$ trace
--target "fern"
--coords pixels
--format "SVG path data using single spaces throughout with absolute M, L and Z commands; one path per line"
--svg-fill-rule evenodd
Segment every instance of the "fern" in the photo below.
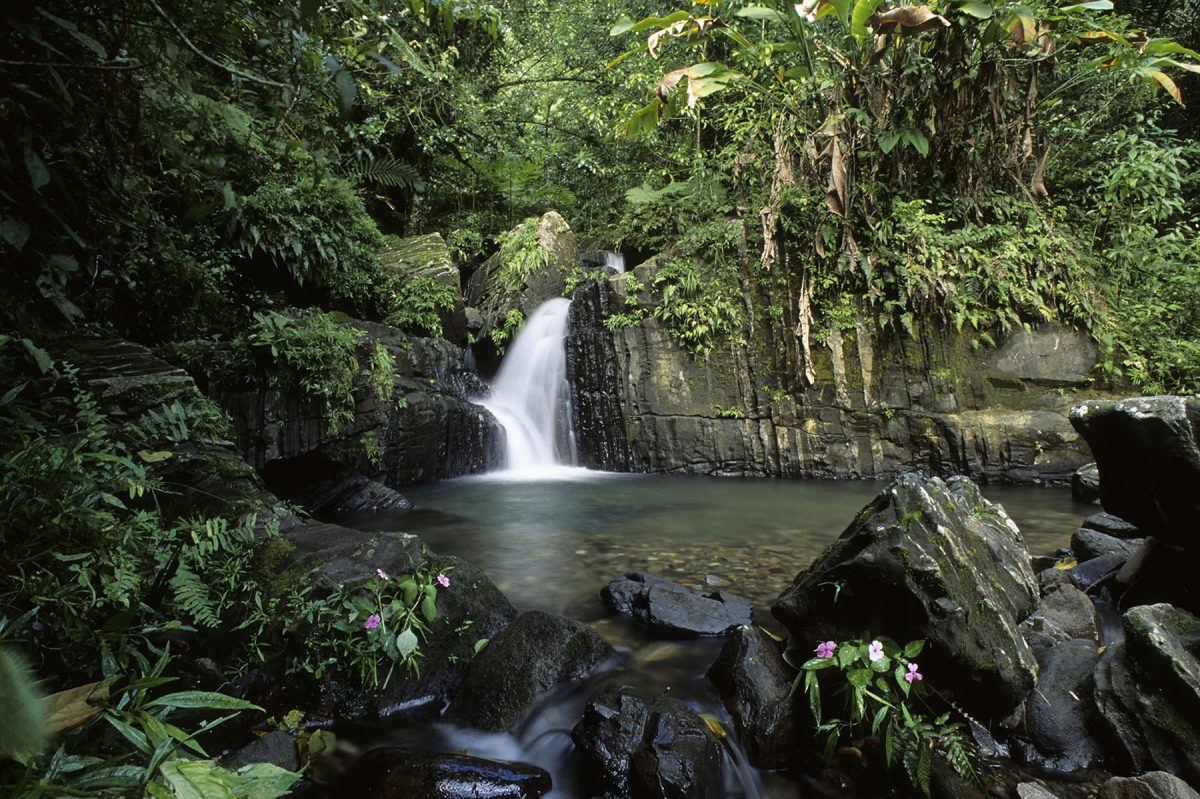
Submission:
M 424 184 L 416 167 L 409 163 L 390 156 L 379 158 L 360 159 L 347 169 L 347 177 L 358 182 L 393 188 L 409 189 L 420 192 L 424 190 Z
M 217 627 L 221 623 L 212 601 L 207 583 L 184 563 L 180 563 L 170 583 L 174 593 L 174 601 L 178 608 L 192 618 L 196 625 L 211 628 Z

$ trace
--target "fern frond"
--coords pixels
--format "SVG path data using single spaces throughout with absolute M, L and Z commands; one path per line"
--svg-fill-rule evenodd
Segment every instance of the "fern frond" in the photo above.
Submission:
M 380 158 L 359 160 L 347 170 L 347 176 L 362 182 L 386 187 L 415 189 L 422 185 L 420 174 L 414 165 L 390 156 Z
M 185 564 L 181 563 L 170 581 L 174 594 L 174 601 L 178 609 L 190 617 L 196 625 L 211 628 L 218 627 L 220 620 L 213 606 L 207 583 L 203 580 Z

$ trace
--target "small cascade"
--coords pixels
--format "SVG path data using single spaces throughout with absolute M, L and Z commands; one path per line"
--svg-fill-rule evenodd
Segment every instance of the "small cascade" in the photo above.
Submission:
M 625 259 L 623 255 L 618 252 L 604 251 L 604 268 L 612 270 L 618 274 L 623 274 L 625 271 Z
M 570 300 L 556 297 L 541 305 L 531 315 L 505 356 L 492 386 L 491 396 L 479 402 L 490 411 L 505 429 L 507 441 L 506 469 L 511 473 L 522 474 L 551 471 L 578 464 L 576 441 L 572 427 L 566 369 L 565 341 Z

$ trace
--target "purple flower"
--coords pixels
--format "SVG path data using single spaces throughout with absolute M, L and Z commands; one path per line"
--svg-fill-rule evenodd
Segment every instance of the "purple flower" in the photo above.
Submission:
M 449 580 L 444 573 L 438 573 L 436 580 L 443 588 L 448 588 L 450 584 Z
M 908 664 L 908 672 L 904 676 L 905 680 L 911 684 L 915 681 L 919 681 L 923 680 L 923 675 L 918 672 L 918 665 L 915 661 Z
M 838 645 L 836 642 L 832 641 L 819 643 L 815 651 L 818 658 L 824 659 L 833 657 L 834 651 Z
M 364 626 L 367 630 L 372 630 L 377 628 L 381 622 L 381 615 L 377 614 L 371 614 L 367 619 Z
M 379 578 L 387 582 L 390 579 L 388 574 L 384 570 L 377 568 L 376 573 Z
M 881 642 L 877 640 L 873 640 L 869 646 L 868 655 L 870 661 L 874 662 L 880 660 L 884 657 L 883 646 Z

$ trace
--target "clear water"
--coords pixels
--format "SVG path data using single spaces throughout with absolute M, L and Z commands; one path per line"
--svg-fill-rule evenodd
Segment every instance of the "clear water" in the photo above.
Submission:
M 835 538 L 886 483 L 867 481 L 796 481 L 597 473 L 577 469 L 558 472 L 554 479 L 516 480 L 505 474 L 470 477 L 405 489 L 417 509 L 348 519 L 349 526 L 374 530 L 392 529 L 419 534 L 435 552 L 460 556 L 484 569 L 517 607 L 542 609 L 590 621 L 604 617 L 597 592 L 611 579 L 629 570 L 649 570 L 694 586 L 716 585 L 751 598 L 766 621 L 770 602 Z M 987 498 L 1000 502 L 1020 527 L 1032 554 L 1049 554 L 1068 543 L 1072 532 L 1095 507 L 1074 503 L 1065 489 L 985 487 Z

